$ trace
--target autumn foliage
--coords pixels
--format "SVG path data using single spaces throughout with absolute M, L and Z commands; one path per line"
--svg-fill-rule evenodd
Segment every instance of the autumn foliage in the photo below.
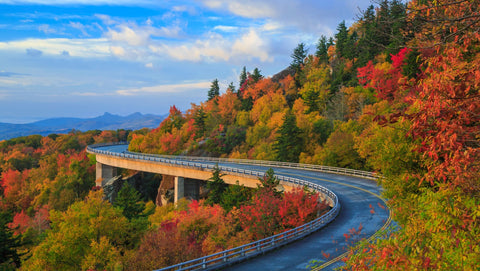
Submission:
M 26 251 L 26 267 L 37 266 L 41 269 L 69 268 L 100 269 L 152 269 L 232 247 L 290 229 L 313 219 L 323 208 L 316 195 L 302 190 L 285 193 L 281 196 L 269 189 L 261 189 L 254 194 L 237 185 L 222 190 L 230 194 L 219 200 L 220 205 L 191 202 L 157 208 L 153 215 L 142 213 L 140 217 L 126 219 L 121 211 L 89 193 L 94 184 L 94 158 L 83 151 L 88 144 L 129 140 L 131 151 L 165 154 L 181 154 L 269 160 L 285 160 L 374 171 L 384 176 L 378 180 L 398 228 L 385 232 L 383 237 L 371 243 L 352 243 L 351 251 L 345 261 L 345 269 L 418 270 L 430 269 L 451 270 L 476 270 L 479 262 L 480 218 L 479 184 L 480 176 L 480 54 L 480 9 L 478 1 L 412 1 L 382 0 L 362 11 L 357 22 L 348 27 L 341 21 L 333 38 L 320 37 L 315 54 L 308 55 L 303 51 L 296 55 L 294 69 L 287 69 L 271 77 L 262 76 L 258 67 L 250 73 L 243 69 L 237 89 L 234 85 L 183 112 L 172 105 L 167 118 L 155 130 L 71 132 L 63 135 L 29 136 L 0 142 L 0 209 L 11 214 L 6 224 L 14 235 L 25 241 L 19 250 Z M 93 225 L 99 222 L 94 235 L 76 220 Z M 66 255 L 71 256 L 72 263 L 55 262 Z M 66 233 L 76 248 L 61 239 Z M 107 225 L 104 216 L 115 222 Z M 109 229 L 122 236 L 112 236 Z M 90 207 L 103 212 L 100 216 Z

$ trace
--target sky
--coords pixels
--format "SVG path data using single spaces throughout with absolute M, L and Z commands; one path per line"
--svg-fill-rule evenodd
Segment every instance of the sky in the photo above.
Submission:
M 95 117 L 107 112 L 120 115 L 128 115 L 135 112 L 160 115 L 167 114 L 171 104 L 183 111 L 189 109 L 192 103 L 198 104 L 206 100 L 211 83 L 215 79 L 219 80 L 222 93 L 232 81 L 237 86 L 240 73 L 245 65 L 248 72 L 257 67 L 266 78 L 279 72 L 290 64 L 292 51 L 301 42 L 305 43 L 311 54 L 315 53 L 315 45 L 321 35 L 333 36 L 339 23 L 344 20 L 347 26 L 352 24 L 360 12 L 370 6 L 370 0 L 232 0 L 226 1 L 210 0 L 0 0 L 0 122 L 23 123 L 54 117 Z

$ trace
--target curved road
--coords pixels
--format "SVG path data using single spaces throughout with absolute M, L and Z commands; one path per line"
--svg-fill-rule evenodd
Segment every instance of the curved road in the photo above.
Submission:
M 324 270 L 331 270 L 342 265 L 342 261 L 337 258 L 347 251 L 348 246 L 355 240 L 372 237 L 376 232 L 390 223 L 390 213 L 384 201 L 380 196 L 381 188 L 377 186 L 375 181 L 355 177 L 324 173 L 308 170 L 289 168 L 272 167 L 277 175 L 289 176 L 320 184 L 338 195 L 341 206 L 341 210 L 336 219 L 327 226 L 303 239 L 263 255 L 229 267 L 228 270 L 307 270 L 314 260 L 317 266 L 322 266 Z M 224 166 L 235 167 L 260 171 L 266 171 L 269 167 L 228 163 L 222 163 L 218 164 Z M 97 149 L 114 152 L 126 152 L 127 145 L 98 147 Z M 362 229 L 358 234 L 351 235 L 352 228 L 357 230 Z M 211 164 L 215 163 L 206 161 L 202 163 Z

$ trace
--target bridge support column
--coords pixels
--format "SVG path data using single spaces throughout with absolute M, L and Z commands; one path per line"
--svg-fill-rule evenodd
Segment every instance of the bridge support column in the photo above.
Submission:
M 188 179 L 181 177 L 176 176 L 175 178 L 174 185 L 174 202 L 176 202 L 180 199 L 184 197 L 188 198 L 189 199 L 193 199 L 198 200 L 199 196 L 200 184 L 198 180 L 192 179 Z
M 107 165 L 102 164 L 98 162 L 96 164 L 96 185 L 98 186 L 102 186 L 102 181 L 105 180 L 111 179 L 117 175 L 117 168 Z
M 174 202 L 176 203 L 177 201 L 185 196 L 185 179 L 182 177 L 180 177 L 176 176 L 174 180 Z

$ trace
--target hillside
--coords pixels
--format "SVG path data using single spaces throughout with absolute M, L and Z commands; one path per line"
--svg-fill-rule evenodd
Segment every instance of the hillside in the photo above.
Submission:
M 62 134 L 67 133 L 72 130 L 84 131 L 95 130 L 115 130 L 119 129 L 132 130 L 138 130 L 144 128 L 155 128 L 166 117 L 149 114 L 144 115 L 138 112 L 125 116 L 114 115 L 106 112 L 104 115 L 92 118 L 53 118 L 25 124 L 20 124 L 0 123 L 0 140 L 8 139 L 12 138 L 37 134 L 44 136 L 51 134 Z
M 0 268 L 34 270 L 87 270 L 150 270 L 235 246 L 245 240 L 262 238 L 289 227 L 277 219 L 286 214 L 298 225 L 299 212 L 315 206 L 316 200 L 308 191 L 300 190 L 293 200 L 285 200 L 285 194 L 274 190 L 278 183 L 269 169 L 259 189 L 250 190 L 238 185 L 224 186 L 219 169 L 214 172 L 209 202 L 184 201 L 176 205 L 155 206 L 150 198 L 143 198 L 133 187 L 123 186 L 118 202 L 107 203 L 95 183 L 95 158 L 84 151 L 88 144 L 129 140 L 131 151 L 164 154 L 182 154 L 308 163 L 374 171 L 383 176 L 378 181 L 395 223 L 372 242 L 359 240 L 362 225 L 345 231 L 344 237 L 351 244 L 344 268 L 348 270 L 477 270 L 480 262 L 480 71 L 480 2 L 464 0 L 429 1 L 415 0 L 406 3 L 396 0 L 383 0 L 361 12 L 357 21 L 349 27 L 340 21 L 333 37 L 320 36 L 313 52 L 308 52 L 306 44 L 300 43 L 293 49 L 291 65 L 271 78 L 263 76 L 259 67 L 249 71 L 244 66 L 237 84 L 231 83 L 226 91 L 220 91 L 218 80 L 213 80 L 205 100 L 183 112 L 172 104 L 169 114 L 155 129 L 130 131 L 123 130 L 107 131 L 71 131 L 65 134 L 44 136 L 33 135 L 0 142 L 0 224 L 3 241 L 0 248 L 10 257 L 0 263 Z M 120 117 L 107 114 L 97 118 L 76 122 L 71 119 L 47 120 L 36 124 L 39 129 L 60 129 L 77 122 L 75 130 L 90 127 L 111 127 Z M 330 256 L 318 251 L 317 263 L 328 262 Z M 134 123 L 138 114 L 122 118 L 124 123 Z M 382 206 L 364 206 L 373 215 Z M 299 208 L 289 210 L 288 201 Z

